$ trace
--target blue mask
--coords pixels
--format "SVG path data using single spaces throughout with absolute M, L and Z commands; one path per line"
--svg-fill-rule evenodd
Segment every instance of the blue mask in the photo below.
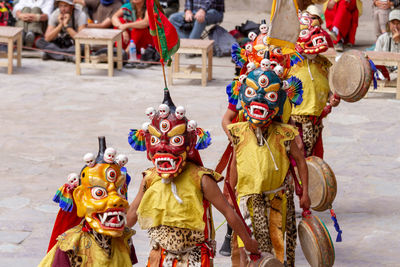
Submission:
M 283 113 L 283 106 L 286 100 L 287 96 L 286 92 L 281 89 L 282 83 L 279 77 L 272 70 L 264 71 L 259 68 L 249 73 L 246 79 L 241 86 L 239 96 L 241 105 L 244 110 L 244 114 L 247 120 L 256 127 L 261 127 L 269 125 L 274 117 Z

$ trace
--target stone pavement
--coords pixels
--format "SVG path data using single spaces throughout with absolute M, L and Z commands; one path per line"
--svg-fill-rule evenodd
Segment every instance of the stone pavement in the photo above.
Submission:
M 58 207 L 51 200 L 58 187 L 66 182 L 67 175 L 71 172 L 79 172 L 83 165 L 82 156 L 88 152 L 97 153 L 97 136 L 106 135 L 108 145 L 129 156 L 128 170 L 133 179 L 128 193 L 131 201 L 136 193 L 141 171 L 150 166 L 143 153 L 133 152 L 126 140 L 130 128 L 139 127 L 146 120 L 144 110 L 150 106 L 157 107 L 162 99 L 163 86 L 161 68 L 156 66 L 146 70 L 127 69 L 116 71 L 114 77 L 108 78 L 104 70 L 84 70 L 82 76 L 75 76 L 75 64 L 24 58 L 22 68 L 16 68 L 14 75 L 6 75 L 4 70 L 0 68 L 0 161 L 0 266 L 36 266 L 45 254 Z M 325 121 L 324 133 L 326 160 L 334 171 L 338 182 L 338 192 L 334 205 L 343 233 L 343 243 L 335 243 L 336 255 L 335 266 L 399 266 L 400 256 L 399 190 L 400 150 L 400 101 L 394 100 L 394 95 L 372 93 L 357 103 L 341 103 Z M 186 106 L 188 117 L 197 121 L 200 127 L 210 130 L 213 138 L 213 145 L 201 153 L 206 166 L 211 168 L 215 166 L 227 143 L 227 139 L 220 126 L 220 121 L 227 105 L 225 87 L 233 76 L 233 65 L 228 58 L 215 58 L 214 78 L 206 88 L 200 87 L 200 81 L 180 80 L 170 88 L 175 104 Z M 263 17 L 264 13 L 229 11 L 225 17 L 226 28 L 250 18 L 256 21 Z M 140 262 L 139 266 L 143 266 L 148 252 L 148 240 L 145 232 L 134 226 L 137 231 L 134 241 Z M 361 19 L 358 40 L 363 48 L 372 44 L 369 35 L 373 28 L 367 11 Z M 334 240 L 336 235 L 328 212 L 316 213 L 327 225 Z M 214 266 L 230 266 L 228 258 L 217 255 Z M 297 252 L 297 266 L 308 266 L 299 246 Z M 226 229 L 224 224 L 217 232 L 218 247 L 221 245 Z M 215 227 L 223 222 L 222 216 L 215 211 Z M 200 61 L 199 57 L 191 60 Z

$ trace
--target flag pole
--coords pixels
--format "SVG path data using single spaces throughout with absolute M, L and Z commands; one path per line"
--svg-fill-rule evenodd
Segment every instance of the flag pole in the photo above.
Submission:
M 158 29 L 158 25 L 157 25 L 158 20 L 156 19 L 155 21 L 156 33 L 158 44 L 160 53 L 160 60 L 162 67 L 164 81 L 165 87 L 165 89 L 169 90 L 168 89 L 167 84 L 165 71 L 164 60 L 163 58 L 161 46 L 159 36 Z M 158 19 L 159 15 L 156 11 Z

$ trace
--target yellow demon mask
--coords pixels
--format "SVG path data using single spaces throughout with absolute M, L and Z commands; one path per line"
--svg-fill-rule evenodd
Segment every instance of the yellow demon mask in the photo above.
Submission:
M 117 237 L 122 235 L 126 222 L 126 213 L 129 205 L 126 199 L 126 172 L 121 171 L 121 166 L 114 161 L 116 151 L 111 148 L 105 149 L 105 139 L 99 139 L 100 143 L 99 153 L 96 159 L 88 160 L 86 165 L 82 170 L 80 176 L 80 185 L 74 190 L 73 195 L 77 208 L 77 215 L 84 218 L 93 229 L 95 231 L 102 234 Z

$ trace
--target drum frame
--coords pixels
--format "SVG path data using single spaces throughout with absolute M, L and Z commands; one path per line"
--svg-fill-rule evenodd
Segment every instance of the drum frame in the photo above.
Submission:
M 298 226 L 299 237 L 301 246 L 304 254 L 309 264 L 313 267 L 329 267 L 333 266 L 335 259 L 335 252 L 333 243 L 328 230 L 323 222 L 316 216 L 312 215 L 308 215 L 308 216 L 302 219 Z M 313 243 L 312 244 L 304 243 L 308 241 Z M 311 244 L 314 249 L 309 249 Z M 304 236 L 308 234 L 308 238 Z
M 373 79 L 372 69 L 370 64 L 369 59 L 365 53 L 354 49 L 345 52 L 337 62 L 332 66 L 329 76 L 329 82 L 330 88 L 346 102 L 354 102 L 358 101 L 364 97 L 367 93 L 371 83 Z M 341 64 L 341 58 L 343 62 L 349 56 L 357 57 L 359 59 L 361 71 L 360 70 L 361 75 L 360 82 L 358 86 L 358 90 L 354 90 L 352 93 L 346 94 L 342 91 L 335 90 L 334 84 L 345 77 L 338 77 L 335 74 L 335 70 L 338 66 L 338 64 Z
M 311 156 L 305 159 L 308 166 L 311 165 L 321 173 L 324 179 L 325 180 L 321 181 L 323 187 L 322 190 L 322 200 L 318 203 L 311 203 L 311 208 L 316 211 L 324 211 L 331 208 L 337 192 L 337 184 L 335 175 L 332 170 L 326 162 L 320 158 L 315 156 Z M 310 181 L 310 175 L 309 178 Z

